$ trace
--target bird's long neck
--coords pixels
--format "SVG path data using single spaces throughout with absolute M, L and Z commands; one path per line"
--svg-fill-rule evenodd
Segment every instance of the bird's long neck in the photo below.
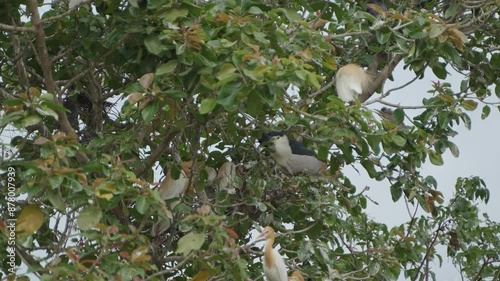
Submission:
M 271 267 L 273 266 L 274 262 L 274 258 L 272 253 L 274 241 L 274 237 L 269 237 L 266 241 L 266 243 L 264 253 L 264 260 L 266 267 L 270 268 Z

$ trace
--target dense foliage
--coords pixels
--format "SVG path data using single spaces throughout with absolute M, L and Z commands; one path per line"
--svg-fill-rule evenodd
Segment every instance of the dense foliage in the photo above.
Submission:
M 419 172 L 424 161 L 443 166 L 442 154 L 448 150 L 457 157 L 460 149 L 452 142 L 457 126 L 471 126 L 467 111 L 482 110 L 485 119 L 500 97 L 499 7 L 497 1 L 375 1 L 378 5 L 355 1 L 194 1 L 128 0 L 58 1 L 14 0 L 0 2 L 0 85 L 3 135 L 16 134 L 2 150 L 2 186 L 8 187 L 8 178 L 15 179 L 15 202 L 5 193 L 0 202 L 2 213 L 2 249 L 8 248 L 8 206 L 16 207 L 16 263 L 43 280 L 262 280 L 261 251 L 253 246 L 249 232 L 259 226 L 271 225 L 281 235 L 277 239 L 290 270 L 299 269 L 309 280 L 396 280 L 400 275 L 412 280 L 426 280 L 433 277 L 428 261 L 442 261 L 435 248 L 442 244 L 466 279 L 500 278 L 500 225 L 478 214 L 477 203 L 489 201 L 489 193 L 481 178 L 457 178 L 455 197 L 444 199 L 433 177 L 423 177 Z M 318 158 L 328 163 L 328 171 L 320 177 L 287 177 L 259 150 L 257 140 L 267 130 L 284 130 L 286 134 L 318 152 Z M 364 170 L 373 181 L 387 181 L 392 200 L 423 208 L 427 215 L 411 217 L 406 224 L 392 228 L 372 220 L 365 212 L 368 200 L 363 186 L 354 186 L 341 170 L 350 164 Z M 383 83 L 400 63 L 419 79 L 429 67 L 440 80 L 420 103 L 406 107 L 384 101 L 395 89 L 383 89 Z M 375 76 L 377 94 L 361 96 L 360 101 L 347 106 L 336 97 L 333 78 L 339 66 L 357 62 Z M 162 196 L 162 188 L 186 175 L 188 189 L 179 200 Z M 459 92 L 454 92 L 446 81 L 449 69 L 465 74 Z M 213 180 L 210 168 L 217 170 L 229 160 L 239 166 Z M 364 106 L 376 102 L 394 109 L 380 116 Z M 8 274 L 7 253 L 1 252 L 3 272 Z M 407 113 L 414 108 L 420 111 L 414 118 Z

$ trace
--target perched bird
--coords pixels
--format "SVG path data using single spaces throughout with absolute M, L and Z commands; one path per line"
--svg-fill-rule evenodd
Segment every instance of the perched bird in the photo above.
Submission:
M 292 175 L 296 175 L 302 173 L 309 175 L 315 175 L 325 168 L 326 164 L 316 158 L 316 154 L 312 151 L 304 147 L 302 143 L 293 140 L 289 140 L 287 136 L 282 132 L 270 132 L 272 133 L 265 134 L 259 141 L 262 145 L 268 143 L 272 143 L 271 152 L 271 156 L 285 173 Z
M 268 281 L 288 281 L 287 270 L 283 257 L 279 253 L 273 246 L 275 239 L 275 232 L 272 227 L 266 226 L 263 231 L 257 238 L 265 237 L 266 241 L 264 253 L 264 262 L 263 267 L 265 275 Z
M 370 88 L 373 78 L 370 74 L 366 73 L 359 65 L 355 64 L 347 64 L 339 69 L 336 75 L 336 86 L 337 94 L 341 100 L 345 102 L 349 102 L 358 99 L 360 95 L 366 92 Z
M 162 200 L 168 200 L 174 198 L 182 197 L 185 193 L 188 188 L 189 180 L 191 173 L 192 160 L 186 162 L 182 162 L 181 165 L 182 170 L 180 172 L 179 179 L 174 179 L 172 176 L 172 169 L 168 168 L 166 177 L 162 182 L 159 188 L 159 195 Z M 170 203 L 170 207 L 173 208 L 180 202 L 176 201 Z
M 230 162 L 225 162 L 221 167 L 218 172 L 217 176 L 218 184 L 219 189 L 225 191 L 230 194 L 235 194 L 236 192 L 237 182 L 238 176 L 236 170 L 237 166 L 234 163 Z
M 396 124 L 398 123 L 395 118 L 394 115 L 394 111 L 386 107 L 383 107 L 379 110 L 375 110 L 375 112 L 379 114 L 379 115 L 382 119 L 383 123 L 388 122 L 392 124 Z
M 299 271 L 294 271 L 292 275 L 288 278 L 288 281 L 304 281 L 304 277 L 302 275 Z

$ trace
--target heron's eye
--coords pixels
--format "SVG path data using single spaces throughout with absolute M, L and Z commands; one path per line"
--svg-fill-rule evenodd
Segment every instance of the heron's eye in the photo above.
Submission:
M 280 136 L 277 136 L 276 139 L 280 139 Z

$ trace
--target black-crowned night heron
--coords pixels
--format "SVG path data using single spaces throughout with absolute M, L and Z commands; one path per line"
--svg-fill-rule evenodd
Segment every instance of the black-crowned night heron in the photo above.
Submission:
M 336 75 L 336 86 L 337 94 L 342 101 L 347 102 L 356 100 L 361 95 L 369 89 L 373 80 L 372 76 L 364 71 L 359 65 L 355 64 L 347 64 L 339 69 Z
M 263 146 L 267 143 L 273 144 L 270 147 L 270 154 L 275 161 L 285 173 L 292 175 L 297 175 L 301 173 L 304 173 L 308 175 L 315 175 L 319 174 L 321 170 L 325 168 L 326 164 L 316 158 L 316 153 L 304 147 L 302 143 L 293 140 L 289 140 L 287 136 L 282 132 L 272 132 L 264 135 L 259 141 Z

